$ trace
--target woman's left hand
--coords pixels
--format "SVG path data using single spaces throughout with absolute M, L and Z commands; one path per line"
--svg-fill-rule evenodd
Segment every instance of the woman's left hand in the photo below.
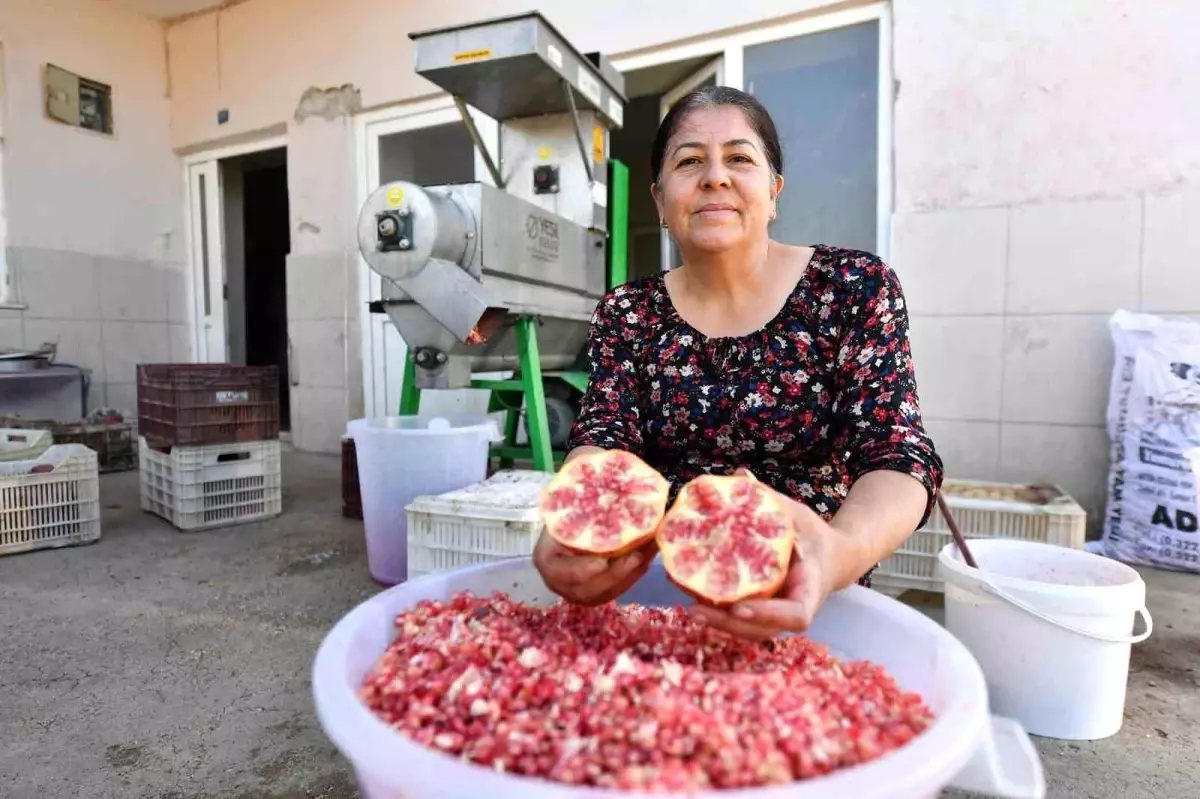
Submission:
M 740 602 L 728 608 L 718 608 L 697 603 L 692 612 L 710 626 L 749 639 L 769 639 L 784 633 L 798 633 L 807 629 L 825 600 L 834 591 L 838 569 L 835 561 L 835 544 L 840 534 L 806 505 L 777 493 L 779 500 L 790 512 L 796 532 L 796 542 L 787 576 L 780 590 L 773 598 Z

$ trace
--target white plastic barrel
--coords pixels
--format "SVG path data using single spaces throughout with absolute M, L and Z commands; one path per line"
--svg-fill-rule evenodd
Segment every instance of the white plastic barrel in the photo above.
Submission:
M 1148 638 L 1152 630 L 1152 620 L 1145 606 L 1146 586 L 1137 571 L 1125 564 L 1080 550 L 1031 541 L 998 539 L 970 541 L 969 546 L 979 569 L 968 567 L 954 543 L 943 548 L 938 558 L 945 585 L 945 617 L 947 629 L 966 645 L 980 665 L 987 681 L 993 712 L 1017 719 L 1029 733 L 1058 739 L 1093 740 L 1116 735 L 1123 723 L 1131 646 Z M 1134 635 L 1137 614 L 1144 618 L 1144 631 Z
M 501 439 L 498 424 L 485 416 L 419 415 L 413 416 L 360 419 L 349 422 L 348 433 L 354 439 L 366 540 L 369 573 L 376 581 L 390 586 L 407 580 L 407 518 L 405 507 L 418 495 L 438 494 L 462 488 L 485 479 L 490 444 Z
M 986 688 L 980 668 L 960 642 L 922 613 L 868 589 L 852 586 L 828 598 L 808 635 L 844 658 L 869 659 L 885 666 L 902 687 L 920 692 L 938 719 L 907 745 L 872 762 L 794 785 L 732 792 L 743 799 L 933 799 L 948 785 L 1010 799 L 1040 799 L 1046 795 L 1042 766 L 1027 734 L 1014 721 L 989 716 Z M 628 799 L 639 794 L 573 787 L 499 772 L 464 762 L 406 739 L 372 714 L 356 695 L 365 675 L 395 636 L 394 617 L 424 598 L 444 599 L 465 588 L 482 595 L 500 589 L 519 601 L 547 604 L 554 600 L 527 556 L 427 575 L 375 595 L 343 617 L 325 637 L 314 660 L 312 684 L 317 715 L 326 734 L 353 766 L 364 799 Z M 658 558 L 644 578 L 622 599 L 652 607 L 691 603 L 666 578 Z M 702 792 L 691 799 L 721 799 L 731 792 Z

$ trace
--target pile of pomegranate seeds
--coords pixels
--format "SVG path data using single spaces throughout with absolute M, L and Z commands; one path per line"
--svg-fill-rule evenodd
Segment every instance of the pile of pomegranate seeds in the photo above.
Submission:
M 446 602 L 425 601 L 397 618 L 398 637 L 365 680 L 360 696 L 373 712 L 399 732 L 420 743 L 486 767 L 573 784 L 658 792 L 682 792 L 788 783 L 867 761 L 904 745 L 932 722 L 932 715 L 919 696 L 900 690 L 880 667 L 867 663 L 842 663 L 821 646 L 798 636 L 757 644 L 697 624 L 682 608 L 664 609 L 614 605 L 588 609 L 561 602 L 546 609 L 518 603 L 499 593 L 485 598 L 463 592 Z

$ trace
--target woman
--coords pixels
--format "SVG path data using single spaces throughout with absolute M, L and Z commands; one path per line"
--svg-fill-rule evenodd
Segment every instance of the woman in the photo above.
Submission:
M 721 610 L 699 605 L 693 610 L 706 624 L 757 639 L 805 629 L 829 594 L 856 581 L 869 585 L 869 573 L 927 519 L 942 478 L 942 464 L 922 424 L 907 334 L 907 313 L 898 279 L 880 259 L 868 253 L 827 246 L 793 247 L 770 240 L 768 227 L 784 184 L 781 146 L 769 114 L 752 96 L 728 87 L 708 87 L 687 95 L 664 117 L 653 145 L 651 190 L 663 226 L 669 230 L 682 256 L 682 267 L 612 289 L 597 306 L 590 333 L 591 383 L 571 435 L 569 459 L 600 448 L 631 450 L 661 472 L 672 483 L 672 499 L 684 483 L 702 473 L 748 472 L 780 494 L 797 524 L 798 542 L 787 581 L 777 596 Z M 644 574 L 655 554 L 654 545 L 613 560 L 572 555 L 544 535 L 536 547 L 534 561 L 548 587 L 571 602 L 595 605 L 618 597 Z

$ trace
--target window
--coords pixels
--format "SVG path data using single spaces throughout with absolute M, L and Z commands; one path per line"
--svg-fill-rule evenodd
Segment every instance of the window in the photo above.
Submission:
M 785 186 L 770 233 L 779 240 L 794 244 L 822 243 L 871 251 L 885 259 L 889 258 L 892 205 L 892 130 L 891 15 L 887 2 L 874 2 L 782 23 L 771 23 L 734 33 L 726 33 L 615 59 L 614 66 L 624 73 L 722 54 L 717 83 L 742 89 L 756 96 L 771 112 L 783 146 Z
M 879 22 L 872 21 L 744 48 L 744 89 L 765 104 L 776 124 L 784 152 L 784 190 L 778 202 L 778 215 L 772 226 L 772 237 L 789 244 L 804 245 L 821 243 L 878 252 L 877 217 L 879 130 Z

